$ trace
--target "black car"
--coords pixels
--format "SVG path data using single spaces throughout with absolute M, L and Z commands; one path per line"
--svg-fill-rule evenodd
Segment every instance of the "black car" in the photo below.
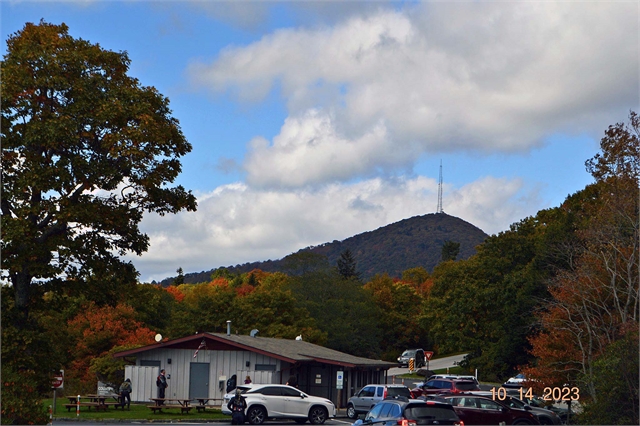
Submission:
M 451 405 L 443 402 L 435 401 L 414 400 L 401 397 L 394 397 L 382 401 L 376 404 L 367 414 L 364 420 L 357 420 L 353 426 L 369 425 L 390 426 L 397 426 L 403 424 L 406 419 L 406 426 L 427 425 L 462 425 L 462 423 Z
M 425 354 L 423 349 L 406 349 L 397 359 L 398 363 L 400 367 L 409 367 L 409 361 L 412 357 L 415 363 L 414 368 L 418 368 L 422 367 L 426 365 L 426 359 Z

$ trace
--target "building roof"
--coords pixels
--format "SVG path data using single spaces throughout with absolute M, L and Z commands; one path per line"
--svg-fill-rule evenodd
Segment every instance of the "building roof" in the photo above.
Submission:
M 338 365 L 351 368 L 358 367 L 388 369 L 397 365 L 394 363 L 355 356 L 310 343 L 302 340 L 295 340 L 253 336 L 206 332 L 117 353 L 113 357 L 120 357 L 131 356 L 139 353 L 161 348 L 188 349 L 196 349 L 203 339 L 209 350 L 246 350 L 263 354 L 294 364 L 301 363 L 317 362 Z

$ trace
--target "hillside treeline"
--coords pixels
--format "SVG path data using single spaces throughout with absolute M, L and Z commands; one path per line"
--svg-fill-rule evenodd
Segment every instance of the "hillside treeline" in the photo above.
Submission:
M 39 387 L 45 395 L 47 391 L 40 378 L 56 367 L 66 369 L 66 391 L 84 393 L 95 389 L 97 379 L 118 384 L 122 377 L 125 360 L 111 358 L 114 352 L 151 343 L 157 332 L 169 340 L 198 332 L 223 332 L 229 319 L 234 333 L 248 334 L 254 327 L 263 336 L 292 339 L 301 334 L 305 340 L 349 353 L 392 361 L 405 348 L 422 347 L 440 354 L 470 352 L 462 366 L 470 372 L 478 369 L 481 380 L 501 382 L 517 372 L 525 370 L 536 386 L 578 386 L 585 409 L 580 422 L 599 424 L 638 424 L 638 258 L 639 146 L 629 129 L 639 129 L 637 116 L 632 113 L 630 126 L 619 124 L 610 128 L 602 142 L 602 152 L 585 163 L 596 182 L 568 197 L 561 206 L 539 212 L 512 225 L 509 230 L 488 238 L 468 260 L 444 260 L 430 273 L 422 266 L 404 270 L 400 279 L 381 274 L 362 282 L 357 272 L 357 257 L 345 250 L 337 268 L 330 265 L 326 257 L 305 251 L 288 257 L 293 275 L 255 270 L 237 275 L 221 268 L 206 283 L 163 286 L 152 284 L 117 283 L 109 286 L 95 281 L 78 286 L 71 282 L 59 286 L 41 285 L 33 295 L 32 324 L 19 338 L 10 318 L 16 313 L 12 288 L 2 287 L 2 336 L 3 382 L 14 390 L 2 402 L 23 397 Z M 16 342 L 26 341 L 40 350 L 27 350 Z M 33 366 L 26 375 L 23 365 Z

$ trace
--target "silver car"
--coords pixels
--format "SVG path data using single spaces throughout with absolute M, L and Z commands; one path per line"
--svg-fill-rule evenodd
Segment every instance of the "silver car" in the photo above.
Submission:
M 346 414 L 351 419 L 356 419 L 360 414 L 364 414 L 370 411 L 371 408 L 379 402 L 388 397 L 400 396 L 408 398 L 411 398 L 411 393 L 409 388 L 403 385 L 379 384 L 371 384 L 365 386 L 355 395 L 348 400 Z

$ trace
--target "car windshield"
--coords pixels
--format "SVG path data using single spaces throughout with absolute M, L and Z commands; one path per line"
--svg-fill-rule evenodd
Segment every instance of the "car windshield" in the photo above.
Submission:
M 477 390 L 478 388 L 475 382 L 470 381 L 466 381 L 464 382 L 457 382 L 456 384 L 456 388 L 460 390 Z
M 452 408 L 444 406 L 429 406 L 425 404 L 425 405 L 409 407 L 405 409 L 405 417 L 411 420 L 415 420 L 417 424 L 432 424 L 434 420 L 440 421 L 456 419 L 457 416 Z
M 414 350 L 407 350 L 403 352 L 402 356 L 406 357 L 410 357 L 415 356 L 416 351 Z
M 409 389 L 405 387 L 390 387 L 388 388 L 387 389 L 387 396 L 391 397 L 396 396 L 403 396 L 409 398 L 411 398 L 411 393 Z

